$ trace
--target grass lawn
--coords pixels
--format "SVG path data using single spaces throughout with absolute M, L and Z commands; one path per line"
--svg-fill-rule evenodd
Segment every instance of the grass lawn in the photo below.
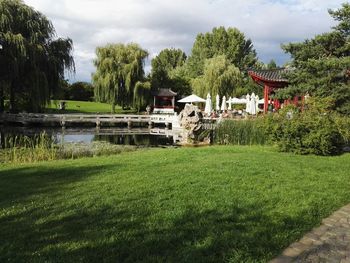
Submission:
M 111 105 L 106 103 L 93 102 L 85 101 L 77 101 L 63 100 L 66 101 L 66 109 L 63 113 L 111 113 Z M 47 111 L 51 113 L 62 113 L 59 109 L 58 104 L 59 106 L 59 101 L 56 101 L 52 100 L 50 105 L 48 106 Z M 133 113 L 136 111 L 132 110 L 123 110 L 120 106 L 116 106 L 116 114 L 120 114 Z
M 299 156 L 276 152 L 271 148 L 261 147 L 213 146 L 204 148 L 158 149 L 144 150 L 113 156 L 49 162 L 39 164 L 14 166 L 6 165 L 0 168 L 0 262 L 195 262 L 263 262 L 279 254 L 281 250 L 320 222 L 325 217 L 350 201 L 350 154 L 334 157 Z

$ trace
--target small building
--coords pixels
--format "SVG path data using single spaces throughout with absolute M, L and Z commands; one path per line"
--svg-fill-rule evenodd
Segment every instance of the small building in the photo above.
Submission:
M 269 103 L 277 110 L 281 107 L 281 103 L 278 99 L 274 98 L 272 100 L 271 95 L 273 95 L 277 89 L 282 89 L 288 86 L 289 82 L 284 76 L 291 69 L 287 69 L 281 68 L 283 69 L 265 70 L 249 70 L 248 73 L 254 81 L 254 82 L 264 88 L 264 112 L 265 114 L 268 110 Z M 293 103 L 297 105 L 299 100 L 299 96 L 295 96 L 292 101 L 290 99 L 282 102 L 285 104 Z M 305 97 L 301 96 L 302 100 Z
M 160 89 L 151 93 L 154 96 L 153 113 L 168 114 L 174 114 L 175 110 L 175 98 L 178 94 L 170 89 Z

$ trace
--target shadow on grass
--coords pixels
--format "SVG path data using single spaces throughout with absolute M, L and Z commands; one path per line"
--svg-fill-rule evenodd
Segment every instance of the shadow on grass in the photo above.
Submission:
M 0 205 L 3 207 L 10 203 L 18 202 L 24 200 L 32 195 L 43 194 L 53 192 L 60 189 L 66 185 L 86 179 L 99 173 L 103 169 L 107 169 L 113 167 L 113 169 L 118 169 L 118 165 L 100 165 L 78 166 L 72 166 L 56 168 L 48 166 L 41 165 L 37 167 L 36 166 L 16 168 L 11 168 L 0 171 L 0 184 L 1 188 L 0 195 Z
M 153 210 L 145 203 L 137 203 L 137 200 L 128 200 L 129 205 L 119 206 L 104 206 L 93 209 L 82 208 L 71 211 L 70 215 L 55 219 L 47 220 L 41 223 L 33 222 L 33 218 L 39 217 L 40 211 L 36 209 L 25 211 L 15 216 L 5 216 L 0 221 L 0 229 L 4 244 L 0 246 L 0 261 L 25 262 L 192 262 L 250 262 L 265 261 L 277 254 L 287 244 L 283 244 L 285 237 L 295 226 L 304 224 L 303 216 L 297 217 L 281 216 L 272 218 L 264 210 L 263 204 L 247 205 L 243 208 L 234 206 L 224 212 L 214 210 L 200 211 L 196 208 L 188 208 L 169 218 L 157 217 L 158 211 Z

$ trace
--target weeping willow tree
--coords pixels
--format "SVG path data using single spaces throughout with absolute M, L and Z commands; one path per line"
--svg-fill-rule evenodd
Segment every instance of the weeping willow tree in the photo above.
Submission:
M 231 96 L 234 92 L 237 87 L 241 85 L 242 81 L 242 75 L 239 69 L 230 63 L 223 54 L 207 60 L 205 62 L 203 75 L 200 76 L 192 80 L 191 84 L 194 92 L 195 93 L 204 98 L 208 93 L 214 98 L 218 93 L 220 97 L 225 96 Z
M 41 13 L 26 5 L 21 0 L 0 0 L 0 60 L 0 112 L 4 110 L 4 100 L 9 100 L 10 110 L 14 112 L 20 110 L 35 111 L 40 111 L 50 99 L 50 97 L 59 91 L 61 81 L 64 77 L 65 71 L 74 71 L 74 61 L 72 55 L 73 44 L 71 39 L 56 38 L 55 30 L 51 22 Z
M 134 91 L 134 98 L 133 105 L 135 109 L 137 109 L 138 112 L 142 109 L 146 107 L 149 102 L 151 98 L 151 83 L 147 81 L 148 82 L 144 82 L 138 81 L 135 86 Z
M 148 55 L 147 51 L 143 50 L 139 45 L 132 43 L 127 45 L 121 44 L 109 44 L 104 47 L 97 47 L 96 52 L 97 58 L 94 62 L 96 70 L 92 77 L 93 83 L 95 87 L 95 97 L 98 101 L 107 102 L 112 105 L 112 110 L 114 113 L 116 105 L 120 105 L 124 108 L 127 106 L 132 106 L 138 94 L 134 93 L 136 83 L 144 78 L 144 61 Z

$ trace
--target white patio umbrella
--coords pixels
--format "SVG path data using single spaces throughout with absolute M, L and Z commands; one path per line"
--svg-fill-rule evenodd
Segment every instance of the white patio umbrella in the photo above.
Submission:
M 232 104 L 231 103 L 232 99 L 233 98 L 229 97 L 228 103 L 229 107 L 228 105 L 228 110 L 232 110 Z
M 255 93 L 252 93 L 251 95 L 250 110 L 250 114 L 255 115 L 256 115 L 256 102 L 257 102 L 256 98 Z
M 226 102 L 226 98 L 227 97 L 223 96 L 221 108 L 221 111 L 225 111 L 227 108 Z
M 177 102 L 184 103 L 193 103 L 206 102 L 206 100 L 201 98 L 194 94 L 191 95 L 180 100 Z
M 217 93 L 216 100 L 216 111 L 219 111 L 220 109 L 220 98 L 218 94 Z
M 246 112 L 249 113 L 250 113 L 251 102 L 250 101 L 250 96 L 248 93 L 246 96 Z
M 205 110 L 204 112 L 208 115 L 210 115 L 212 110 L 212 103 L 210 94 L 208 92 L 205 106 Z
M 242 99 L 238 98 L 234 97 L 236 98 L 232 98 L 231 100 L 231 104 L 246 104 L 246 99 Z
M 259 110 L 259 105 L 258 107 L 259 103 L 259 97 L 260 96 L 256 95 L 256 111 L 258 114 Z

